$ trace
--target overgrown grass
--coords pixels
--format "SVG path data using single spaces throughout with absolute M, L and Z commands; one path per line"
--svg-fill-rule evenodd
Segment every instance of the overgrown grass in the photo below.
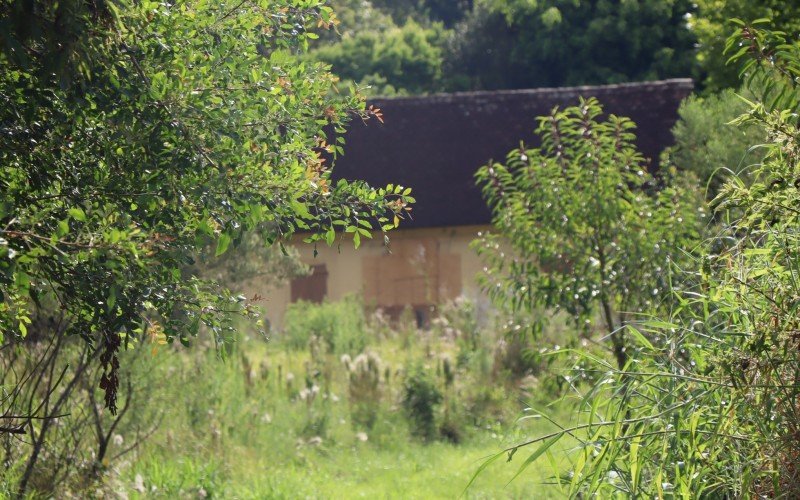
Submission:
M 381 498 L 454 498 L 461 495 L 482 458 L 497 451 L 505 440 L 488 435 L 463 445 L 456 445 L 440 442 L 427 445 L 416 442 L 405 441 L 389 448 L 376 444 L 353 442 L 322 446 L 310 450 L 296 449 L 293 442 L 285 443 L 294 456 L 280 458 L 258 446 L 239 446 L 227 449 L 224 457 L 215 454 L 212 463 L 199 462 L 197 457 L 177 457 L 165 450 L 150 454 L 124 475 L 118 487 L 128 492 L 131 498 L 167 497 L 196 494 L 202 487 L 207 494 L 227 498 L 297 498 L 302 497 L 351 498 L 358 497 Z M 558 489 L 547 484 L 551 473 L 547 466 L 530 469 L 508 485 L 517 469 L 497 462 L 479 476 L 464 496 L 468 498 L 563 498 Z M 139 494 L 134 489 L 135 481 L 130 474 L 141 474 L 147 493 Z
M 492 356 L 490 342 L 470 357 L 458 354 L 465 344 L 432 332 L 394 333 L 381 339 L 370 339 L 370 356 L 379 361 L 380 388 L 370 385 L 368 396 L 375 401 L 373 421 L 353 418 L 364 401 L 351 392 L 365 390 L 361 379 L 351 387 L 352 367 L 359 361 L 324 350 L 311 337 L 307 349 L 300 349 L 292 339 L 266 342 L 259 338 L 243 338 L 222 362 L 212 350 L 196 347 L 176 353 L 158 352 L 148 374 L 164 381 L 159 399 L 169 401 L 160 429 L 125 462 L 118 464 L 106 485 L 110 491 L 127 494 L 131 498 L 174 497 L 267 498 L 329 497 L 334 498 L 454 498 L 464 493 L 467 498 L 559 498 L 563 496 L 552 483 L 552 463 L 529 469 L 510 483 L 518 467 L 497 461 L 464 492 L 472 476 L 485 458 L 521 440 L 555 430 L 547 421 L 533 419 L 517 423 L 532 393 L 523 391 L 524 384 L 488 362 L 457 364 L 456 360 Z M 413 421 L 403 409 L 406 375 L 412 366 L 425 370 L 444 400 L 433 405 L 434 427 L 428 440 L 415 434 Z M 558 465 L 564 455 L 553 449 Z M 450 432 L 457 432 L 459 443 L 454 443 Z M 570 446 L 566 440 L 559 449 Z
M 430 330 L 417 330 L 413 322 L 393 324 L 380 314 L 367 317 L 358 301 L 296 306 L 296 321 L 268 340 L 241 327 L 235 343 L 221 346 L 203 334 L 194 346 L 167 345 L 156 335 L 143 335 L 121 356 L 126 368 L 120 413 L 115 417 L 100 406 L 99 371 L 77 378 L 78 390 L 68 395 L 68 414 L 58 419 L 42 438 L 38 460 L 30 444 L 7 435 L 1 449 L 7 466 L 0 471 L 0 499 L 17 496 L 26 464 L 35 459 L 27 492 L 35 498 L 65 497 L 190 498 L 341 498 L 364 497 L 387 498 L 547 498 L 563 496 L 551 477 L 567 466 L 565 449 L 575 444 L 566 439 L 551 450 L 550 460 L 514 478 L 519 466 L 497 460 L 477 478 L 472 478 L 485 460 L 522 441 L 558 430 L 545 419 L 535 419 L 530 406 L 537 406 L 574 381 L 555 384 L 542 372 L 540 343 L 535 346 L 536 356 L 529 356 L 523 340 L 506 337 L 494 321 L 477 321 L 477 309 L 463 300 L 443 309 Z M 85 358 L 85 352 L 66 347 L 54 364 L 54 372 Z M 562 422 L 571 420 L 567 404 L 552 409 Z M 566 334 L 554 329 L 551 333 L 560 339 Z

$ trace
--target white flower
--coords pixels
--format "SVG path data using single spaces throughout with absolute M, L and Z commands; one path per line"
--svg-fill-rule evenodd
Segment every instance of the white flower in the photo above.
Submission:
M 141 474 L 136 474 L 134 481 L 133 489 L 138 492 L 142 493 L 146 493 L 146 488 L 144 484 L 144 480 Z
M 368 435 L 364 432 L 359 432 L 355 435 L 357 440 L 361 442 L 366 442 L 368 439 Z

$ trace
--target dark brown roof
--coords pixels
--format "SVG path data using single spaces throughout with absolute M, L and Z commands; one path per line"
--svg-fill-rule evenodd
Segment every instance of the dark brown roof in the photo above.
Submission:
M 563 107 L 576 104 L 579 96 L 599 98 L 606 112 L 629 117 L 636 122 L 639 148 L 649 158 L 657 158 L 659 153 L 672 142 L 671 129 L 677 119 L 678 104 L 693 90 L 693 84 L 690 79 L 598 86 L 442 94 L 420 97 L 375 99 L 370 102 L 384 111 L 384 125 L 372 119 L 366 124 L 356 120 L 346 134 L 345 154 L 336 162 L 334 178 L 361 179 L 374 186 L 383 186 L 390 182 L 412 187 L 417 202 L 413 211 L 414 220 L 402 227 L 433 227 L 490 223 L 490 215 L 474 182 L 473 174 L 490 159 L 501 160 L 522 141 L 532 145 L 537 144 L 534 134 L 537 116 L 546 115 L 557 105 Z

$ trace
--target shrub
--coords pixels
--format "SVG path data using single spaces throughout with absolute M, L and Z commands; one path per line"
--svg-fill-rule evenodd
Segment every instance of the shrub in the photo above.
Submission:
M 339 301 L 316 304 L 302 301 L 290 305 L 287 309 L 284 321 L 284 340 L 292 347 L 296 349 L 303 349 L 307 347 L 313 335 L 323 340 L 326 345 L 328 352 L 339 354 L 347 353 L 354 355 L 362 351 L 368 343 L 366 321 L 362 303 L 358 298 L 351 296 Z
M 409 420 L 412 435 L 427 441 L 433 440 L 436 435 L 435 413 L 438 405 L 442 402 L 443 396 L 437 387 L 435 380 L 429 370 L 418 364 L 410 368 L 404 381 L 402 405 Z
M 482 342 L 484 338 L 480 325 L 478 308 L 475 302 L 461 296 L 442 305 L 438 312 L 438 316 L 432 321 L 432 325 L 439 335 L 457 340 L 461 351 L 476 351 L 484 346 Z
M 112 412 L 117 410 L 117 390 L 124 389 L 119 358 L 143 324 L 158 319 L 167 341 L 187 342 L 206 327 L 222 342 L 230 337 L 232 315 L 256 316 L 254 303 L 186 268 L 200 250 L 219 257 L 251 233 L 260 234 L 262 246 L 278 245 L 296 231 L 304 231 L 307 240 L 332 242 L 349 233 L 356 248 L 372 228 L 393 229 L 388 217 L 404 213 L 409 196 L 375 189 L 362 182 L 331 181 L 331 170 L 321 157 L 323 149 L 340 155 L 342 144 L 328 145 L 322 139 L 334 131 L 342 133 L 351 117 L 378 117 L 374 108 L 366 111 L 360 95 L 333 92 L 336 79 L 324 65 L 300 62 L 315 25 L 330 27 L 330 8 L 321 1 L 243 2 L 233 9 L 218 2 L 120 2 L 3 1 L 0 17 L 0 260 L 0 343 L 3 348 L 24 338 L 43 300 L 59 303 L 53 314 L 65 328 L 48 328 L 41 334 L 79 336 L 100 353 L 92 359 L 103 368 L 104 405 Z M 29 424 L 23 417 L 13 425 Z
M 716 95 L 704 96 L 691 96 L 682 103 L 679 109 L 680 118 L 672 130 L 676 144 L 669 152 L 668 159 L 680 170 L 693 172 L 697 177 L 709 200 L 714 199 L 727 178 L 731 175 L 747 176 L 747 169 L 761 160 L 763 156 L 762 150 L 751 150 L 752 146 L 763 143 L 765 139 L 765 132 L 763 128 L 754 124 L 744 127 L 729 123 L 748 110 L 747 103 L 732 90 L 728 89 Z M 745 88 L 737 92 L 750 97 Z

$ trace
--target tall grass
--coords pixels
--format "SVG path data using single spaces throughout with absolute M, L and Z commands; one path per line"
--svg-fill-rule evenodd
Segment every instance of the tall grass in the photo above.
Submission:
M 209 498 L 271 498 L 372 496 L 382 498 L 452 498 L 462 493 L 482 458 L 529 436 L 557 428 L 543 420 L 516 420 L 542 389 L 532 369 L 521 368 L 495 323 L 476 321 L 474 306 L 464 300 L 446 307 L 433 330 L 421 331 L 411 324 L 392 324 L 379 314 L 366 316 L 357 300 L 296 307 L 305 313 L 289 317 L 286 331 L 266 339 L 242 329 L 234 341 L 221 348 L 209 333 L 191 347 L 160 344 L 160 338 L 144 336 L 132 350 L 125 352 L 126 382 L 120 396 L 126 410 L 119 419 L 106 413 L 98 421 L 108 438 L 105 457 L 99 457 L 92 414 L 101 407 L 91 404 L 98 390 L 92 377 L 81 383 L 81 391 L 67 400 L 69 409 L 43 441 L 43 457 L 29 486 L 32 496 L 125 496 L 132 498 L 194 497 Z M 493 476 L 479 478 L 467 491 L 467 497 L 547 497 L 559 494 L 544 468 L 538 468 L 508 487 L 512 475 L 498 463 Z M 30 449 L 20 440 L 6 456 L 7 467 L 0 471 L 0 497 L 15 497 Z M 329 344 L 321 328 L 306 336 L 303 329 L 319 327 L 323 314 L 332 314 L 341 328 Z M 62 360 L 64 365 L 74 362 L 71 354 Z

